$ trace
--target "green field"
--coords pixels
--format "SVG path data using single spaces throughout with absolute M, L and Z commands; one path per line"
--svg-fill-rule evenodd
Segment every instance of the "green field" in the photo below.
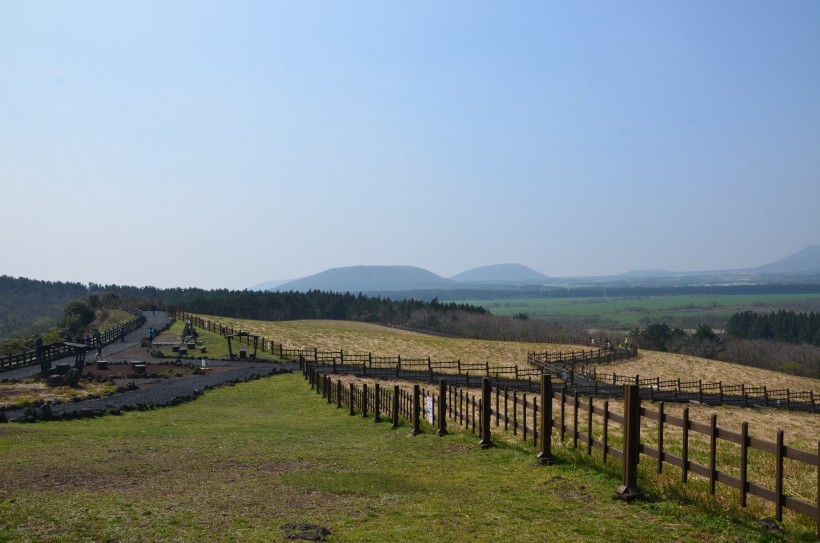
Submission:
M 809 541 L 814 530 L 804 525 L 773 533 L 745 515 L 727 515 L 718 507 L 651 496 L 646 500 L 627 504 L 614 495 L 620 481 L 616 471 L 587 465 L 582 454 L 556 446 L 560 464 L 549 467 L 537 464 L 532 447 L 498 440 L 495 447 L 482 451 L 474 435 L 457 432 L 441 439 L 429 430 L 410 438 L 408 425 L 396 430 L 335 408 L 311 390 L 299 374 L 269 378 L 209 392 L 195 402 L 172 408 L 76 421 L 1 425 L 0 434 L 0 542 L 88 542 L 92 541 L 257 542 L 286 541 L 285 524 L 310 522 L 330 529 L 329 542 L 504 541 L 600 542 Z
M 717 329 L 722 329 L 734 313 L 749 310 L 764 312 L 783 308 L 798 311 L 818 310 L 820 306 L 820 294 L 771 294 L 767 295 L 689 295 L 567 298 L 519 298 L 484 300 L 480 299 L 458 300 L 457 303 L 466 303 L 485 307 L 495 315 L 506 316 L 525 314 L 530 318 L 567 322 L 576 322 L 588 327 L 618 330 L 629 330 L 652 323 L 665 323 L 671 326 L 691 329 L 705 323 Z

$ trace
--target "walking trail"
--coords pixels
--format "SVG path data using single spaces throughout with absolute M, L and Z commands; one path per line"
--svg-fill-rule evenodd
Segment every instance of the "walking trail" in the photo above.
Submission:
M 142 347 L 142 339 L 147 338 L 149 326 L 159 331 L 165 329 L 170 319 L 166 311 L 143 311 L 146 320 L 143 326 L 125 336 L 124 341 L 116 341 L 105 346 L 102 358 L 110 364 L 112 378 L 116 384 L 135 382 L 138 388 L 99 398 L 59 404 L 51 406 L 51 413 L 58 415 L 73 413 L 164 405 L 175 400 L 189 399 L 208 389 L 229 383 L 238 382 L 286 371 L 294 371 L 299 368 L 298 363 L 281 363 L 242 361 L 208 360 L 209 370 L 203 375 L 191 375 L 186 377 L 129 379 L 115 369 L 130 368 L 131 362 L 146 362 L 146 374 L 160 373 L 168 369 L 172 360 L 152 358 L 149 349 Z M 18 380 L 31 378 L 39 373 L 39 365 L 2 372 L 1 379 Z M 8 420 L 23 419 L 26 415 L 26 409 L 10 409 L 1 412 Z M 93 358 L 93 352 L 88 352 L 86 360 L 86 369 Z M 94 373 L 105 375 L 104 370 Z

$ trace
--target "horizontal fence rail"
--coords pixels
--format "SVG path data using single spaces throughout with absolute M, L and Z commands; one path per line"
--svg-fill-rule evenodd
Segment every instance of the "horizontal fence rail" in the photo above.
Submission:
M 436 428 L 439 435 L 446 435 L 447 421 L 481 437 L 480 446 L 491 446 L 491 428 L 501 429 L 540 449 L 537 457 L 544 463 L 553 463 L 552 442 L 556 440 L 591 454 L 598 450 L 604 463 L 611 457 L 622 463 L 622 484 L 617 493 L 626 499 L 641 496 L 637 475 L 640 456 L 650 459 L 654 467 L 643 472 L 661 474 L 668 465 L 680 470 L 681 483 L 689 483 L 694 476 L 708 483 L 710 493 L 714 496 L 718 483 L 736 491 L 740 505 L 745 508 L 750 495 L 771 503 L 778 521 L 782 521 L 784 508 L 814 519 L 820 536 L 820 441 L 816 451 L 810 452 L 785 445 L 783 431 L 778 431 L 775 443 L 750 436 L 748 423 L 743 422 L 739 432 L 717 426 L 717 415 L 712 415 L 709 424 L 689 419 L 688 407 L 679 415 L 666 414 L 663 401 L 654 409 L 643 407 L 636 384 L 622 385 L 623 409 L 612 409 L 608 400 L 601 401 L 569 391 L 565 385 L 554 391 L 549 374 L 541 376 L 536 393 L 492 386 L 490 378 L 481 379 L 481 394 L 441 379 L 438 389 L 427 390 L 416 384 L 410 392 L 396 385 L 392 388 L 352 381 L 343 387 L 340 378 L 334 388 L 332 374 L 323 372 L 328 366 L 303 361 L 303 372 L 317 392 L 327 396 L 327 401 L 349 409 L 351 415 L 355 414 L 398 417 L 411 423 L 416 434 L 423 419 Z M 813 499 L 787 494 L 784 489 L 789 487 L 789 474 L 806 470 L 815 472 L 816 486 Z M 770 482 L 756 481 L 750 475 L 753 455 L 757 464 L 775 465 Z M 720 466 L 717 458 L 727 458 L 726 447 L 733 447 L 732 465 Z
M 40 356 L 44 360 L 49 362 L 75 355 L 75 349 L 60 342 L 47 345 L 43 345 L 40 353 L 36 350 L 0 357 L 0 372 L 36 365 L 40 363 Z M 109 344 L 120 339 L 121 329 L 127 334 L 139 329 L 147 319 L 142 315 L 142 311 L 132 306 L 123 304 L 122 309 L 136 316 L 135 318 L 101 332 L 100 339 L 103 344 Z
M 581 394 L 599 397 L 623 397 L 623 384 L 639 384 L 641 399 L 681 403 L 699 403 L 709 405 L 727 405 L 749 407 L 764 407 L 820 413 L 820 395 L 811 391 L 769 390 L 764 387 L 715 383 L 700 383 L 700 388 L 694 388 L 696 381 L 684 382 L 677 389 L 677 380 L 662 381 L 658 378 L 599 373 L 594 365 L 632 358 L 638 355 L 638 350 L 634 345 L 627 349 L 600 344 L 595 348 L 562 352 L 528 353 L 527 360 L 532 367 L 492 365 L 488 362 L 438 361 L 427 358 L 375 355 L 371 353 L 352 353 L 344 351 L 320 351 L 316 348 L 289 348 L 271 339 L 260 337 L 261 349 L 281 358 L 327 363 L 332 366 L 331 372 L 356 373 L 373 377 L 403 379 L 433 382 L 450 374 L 458 374 L 456 380 L 463 386 L 476 383 L 482 377 L 491 377 L 498 386 L 508 386 L 519 389 L 532 388 L 528 381 L 537 381 L 541 375 L 546 373 L 567 384 L 568 388 Z M 191 321 L 193 325 L 224 336 L 236 334 L 238 330 L 195 315 L 172 309 L 171 313 L 174 317 Z M 764 389 L 762 394 L 754 393 Z

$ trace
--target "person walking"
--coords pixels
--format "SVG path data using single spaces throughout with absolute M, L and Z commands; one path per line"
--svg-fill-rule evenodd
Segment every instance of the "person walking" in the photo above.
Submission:
M 98 362 L 102 360 L 102 355 L 103 347 L 101 342 L 97 342 L 95 347 L 96 351 L 95 358 L 95 362 Z

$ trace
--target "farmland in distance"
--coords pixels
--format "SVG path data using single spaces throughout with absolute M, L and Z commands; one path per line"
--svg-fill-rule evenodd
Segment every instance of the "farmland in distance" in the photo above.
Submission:
M 525 315 L 529 318 L 580 324 L 588 328 L 629 331 L 636 327 L 656 323 L 665 323 L 673 327 L 693 329 L 704 323 L 716 329 L 723 329 L 731 316 L 735 313 L 750 310 L 763 313 L 783 309 L 799 312 L 820 311 L 820 294 L 738 294 L 692 295 L 679 295 L 606 297 L 482 299 L 457 300 L 457 303 L 467 303 L 484 307 L 495 315 L 502 316 Z

